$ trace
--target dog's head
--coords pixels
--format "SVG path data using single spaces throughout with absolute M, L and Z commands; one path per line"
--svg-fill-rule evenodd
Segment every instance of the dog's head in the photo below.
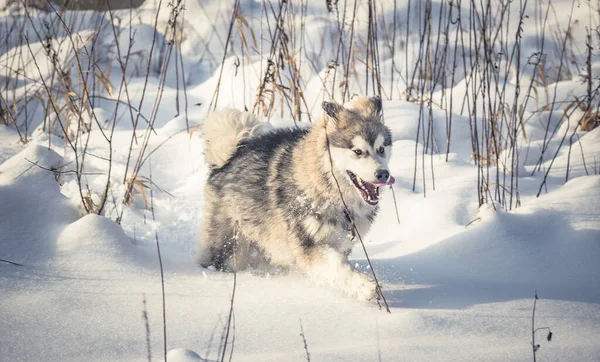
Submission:
M 380 193 L 379 187 L 393 184 L 395 180 L 391 175 L 388 168 L 392 148 L 391 133 L 382 121 L 382 102 L 379 96 L 368 98 L 360 98 L 353 100 L 352 105 L 346 108 L 339 104 L 331 102 L 322 102 L 325 113 L 324 123 L 328 137 L 328 141 L 333 168 L 336 174 L 343 177 L 339 181 L 344 189 L 354 188 L 366 203 L 370 205 L 377 205 Z

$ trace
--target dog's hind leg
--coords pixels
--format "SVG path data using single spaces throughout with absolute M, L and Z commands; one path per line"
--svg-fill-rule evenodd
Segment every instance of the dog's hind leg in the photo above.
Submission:
M 204 267 L 214 266 L 218 270 L 226 270 L 230 269 L 230 259 L 232 258 L 235 246 L 234 230 L 229 219 L 220 220 L 216 220 L 215 215 L 206 215 L 203 225 L 201 240 L 199 243 L 197 253 L 197 263 Z
M 204 267 L 214 266 L 217 270 L 224 271 L 236 271 L 248 268 L 250 255 L 250 246 L 248 241 L 242 234 L 238 232 L 234 224 L 229 223 L 227 227 L 221 223 L 221 227 L 214 227 L 214 225 L 206 225 L 204 229 L 204 233 L 199 252 L 197 262 Z
M 249 242 L 239 230 L 236 224 L 230 219 L 217 213 L 218 214 L 211 214 L 211 217 L 205 216 L 201 239 L 198 246 L 197 257 L 197 263 L 204 267 L 214 266 L 217 270 L 226 271 L 240 270 L 248 267 L 249 252 Z
M 305 272 L 311 280 L 317 284 L 324 284 L 329 285 L 341 290 L 348 295 L 361 300 L 369 300 L 375 297 L 376 293 L 375 283 L 366 275 L 352 270 L 349 264 L 344 260 L 344 256 L 338 251 L 326 246 L 321 246 L 313 245 L 313 246 L 303 249 L 298 256 L 298 264 Z
M 224 211 L 219 206 L 219 199 L 208 184 L 205 190 L 205 205 L 201 239 L 199 241 L 196 256 L 196 262 L 203 267 L 208 267 L 213 266 L 219 270 L 227 270 L 231 269 L 231 261 L 235 247 L 235 229 L 232 221 Z

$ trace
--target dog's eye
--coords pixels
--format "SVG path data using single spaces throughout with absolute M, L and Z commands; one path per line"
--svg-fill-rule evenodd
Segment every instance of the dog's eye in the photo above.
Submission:
M 353 150 L 354 152 L 357 156 L 361 156 L 363 154 L 362 150 L 358 149 Z
M 385 151 L 385 148 L 382 146 L 380 146 L 378 150 L 378 153 L 381 155 L 383 155 Z

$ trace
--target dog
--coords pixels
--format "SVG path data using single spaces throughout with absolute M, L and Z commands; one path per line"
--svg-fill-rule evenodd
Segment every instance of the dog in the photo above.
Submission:
M 376 283 L 364 274 L 353 270 L 346 260 L 356 241 L 355 234 L 366 235 L 377 215 L 381 187 L 395 182 L 388 169 L 392 148 L 391 132 L 382 120 L 382 103 L 379 96 L 358 98 L 348 107 L 332 102 L 323 102 L 324 116 L 310 128 L 273 128 L 270 124 L 260 122 L 249 113 L 228 109 L 211 113 L 202 125 L 205 158 L 210 170 L 205 190 L 205 205 L 201 240 L 198 247 L 197 262 L 204 267 L 212 267 L 222 270 L 238 270 L 243 268 L 252 249 L 260 250 L 272 265 L 298 268 L 316 283 L 330 285 L 357 299 L 369 300 L 376 296 Z

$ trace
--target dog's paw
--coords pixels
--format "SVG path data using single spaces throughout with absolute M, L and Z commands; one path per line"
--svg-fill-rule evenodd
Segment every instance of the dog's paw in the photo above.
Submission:
M 351 281 L 348 286 L 348 294 L 352 297 L 360 301 L 369 301 L 374 299 L 377 295 L 377 290 L 375 281 L 363 274 L 355 272 Z

